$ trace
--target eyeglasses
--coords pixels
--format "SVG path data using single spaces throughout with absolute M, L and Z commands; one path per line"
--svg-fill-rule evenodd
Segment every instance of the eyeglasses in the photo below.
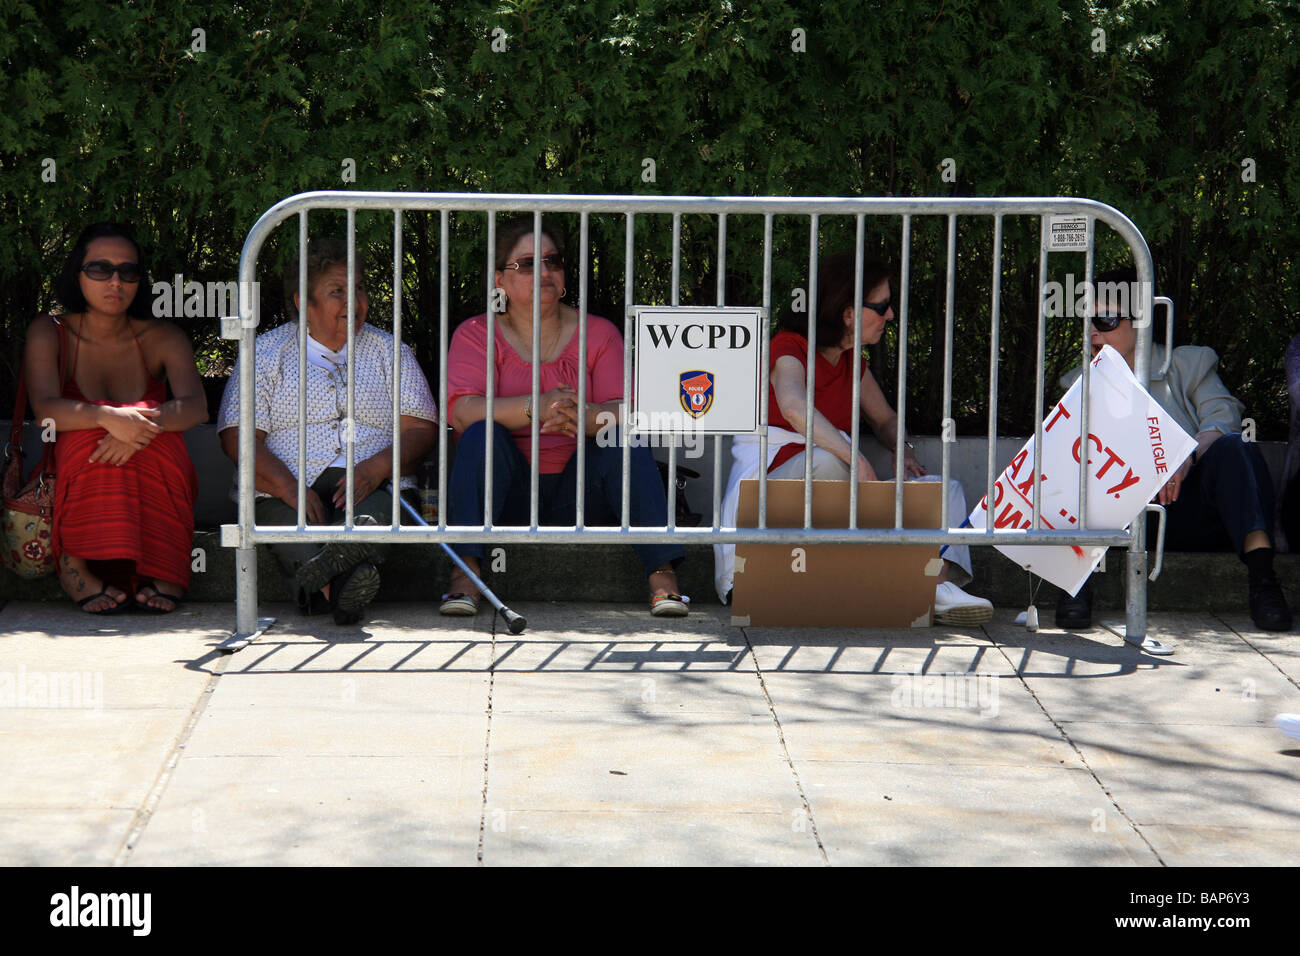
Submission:
M 105 260 L 95 260 L 82 265 L 81 270 L 89 279 L 97 281 L 108 281 L 116 272 L 123 282 L 132 283 L 139 282 L 142 276 L 142 271 L 138 263 L 127 262 L 127 263 L 114 264 Z
M 892 297 L 880 302 L 867 302 L 863 303 L 864 307 L 871 309 L 883 317 L 889 311 L 892 306 Z
M 534 257 L 528 256 L 506 264 L 503 269 L 519 271 L 523 275 L 532 275 L 536 261 Z M 564 267 L 563 257 L 557 253 L 553 253 L 542 258 L 542 262 L 545 267 L 553 271 L 562 271 Z
M 1099 313 L 1093 316 L 1092 321 L 1093 326 L 1099 331 L 1105 333 L 1114 331 L 1119 325 L 1122 320 L 1132 318 L 1129 316 L 1111 312 L 1112 313 Z

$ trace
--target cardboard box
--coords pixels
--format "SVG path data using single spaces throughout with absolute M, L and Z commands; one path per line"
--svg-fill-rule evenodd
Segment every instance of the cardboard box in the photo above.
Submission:
M 742 625 L 835 627 L 839 626 L 925 627 L 931 624 L 937 576 L 942 568 L 938 545 L 825 545 L 817 546 L 741 544 L 737 545 L 732 624 Z M 772 480 L 768 481 L 767 528 L 803 527 L 803 482 L 799 480 Z M 904 528 L 940 528 L 941 492 L 940 482 L 904 482 Z M 842 481 L 813 481 L 812 525 L 819 528 L 847 528 L 850 485 Z M 861 482 L 858 497 L 858 528 L 894 528 L 894 482 Z M 758 527 L 758 479 L 741 482 L 737 527 Z

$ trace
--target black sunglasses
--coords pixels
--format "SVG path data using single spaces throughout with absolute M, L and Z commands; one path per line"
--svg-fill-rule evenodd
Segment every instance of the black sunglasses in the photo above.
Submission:
M 524 275 L 532 275 L 535 265 L 535 257 L 527 256 L 506 264 L 504 268 L 518 271 Z M 542 262 L 545 267 L 553 271 L 562 271 L 564 267 L 563 257 L 557 253 L 553 253 L 542 258 Z
M 863 305 L 868 308 L 883 316 L 889 311 L 892 306 L 892 297 L 879 302 L 864 302 Z
M 1115 313 L 1100 313 L 1093 316 L 1092 321 L 1093 326 L 1099 331 L 1105 333 L 1111 332 L 1118 328 L 1120 322 L 1132 317 Z
M 82 265 L 81 270 L 88 278 L 97 281 L 108 281 L 116 271 L 123 282 L 132 283 L 140 281 L 143 273 L 138 263 L 121 263 L 115 265 L 105 260 L 95 260 Z

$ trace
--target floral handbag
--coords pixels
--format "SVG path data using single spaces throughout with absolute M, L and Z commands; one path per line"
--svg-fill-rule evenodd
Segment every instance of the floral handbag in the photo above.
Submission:
M 24 486 L 22 482 L 23 468 L 22 424 L 26 413 L 27 399 L 24 367 L 19 376 L 9 443 L 6 447 L 3 477 L 3 545 L 2 559 L 5 567 L 23 578 L 34 579 L 50 574 L 56 569 L 52 543 L 52 526 L 55 480 L 53 455 L 54 442 L 46 443 L 40 464 Z M 62 346 L 62 328 L 60 328 L 60 346 Z

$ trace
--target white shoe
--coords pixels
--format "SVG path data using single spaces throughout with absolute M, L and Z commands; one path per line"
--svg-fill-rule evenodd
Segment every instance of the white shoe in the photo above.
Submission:
M 981 625 L 989 621 L 993 614 L 993 604 L 988 600 L 970 595 L 951 582 L 945 581 L 936 587 L 935 605 L 933 619 L 936 624 L 967 626 Z
M 1300 714 L 1292 713 L 1290 714 L 1278 714 L 1275 718 L 1275 723 L 1278 729 L 1288 736 L 1295 738 L 1300 739 Z

